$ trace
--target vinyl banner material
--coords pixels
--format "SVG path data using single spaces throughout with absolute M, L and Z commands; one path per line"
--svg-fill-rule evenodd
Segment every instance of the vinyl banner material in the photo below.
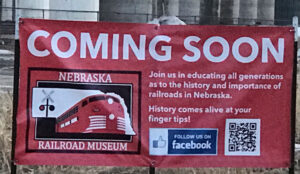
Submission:
M 290 163 L 290 121 L 293 54 L 293 30 L 289 27 L 210 26 L 163 26 L 144 24 L 63 21 L 20 19 L 20 73 L 15 155 L 15 163 L 21 164 L 80 165 L 177 167 L 288 167 Z

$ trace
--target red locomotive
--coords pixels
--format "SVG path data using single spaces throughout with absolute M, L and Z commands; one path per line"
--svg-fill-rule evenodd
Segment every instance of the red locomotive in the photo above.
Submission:
M 56 132 L 63 133 L 107 133 L 118 134 L 135 135 L 131 125 L 131 121 L 127 112 L 127 108 L 123 100 L 118 95 L 114 94 L 98 94 L 86 97 L 62 114 L 56 118 Z

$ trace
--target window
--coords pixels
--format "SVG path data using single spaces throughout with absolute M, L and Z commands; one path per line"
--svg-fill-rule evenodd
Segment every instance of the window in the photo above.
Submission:
M 105 97 L 103 96 L 97 96 L 89 98 L 89 102 L 92 102 L 100 100 L 105 100 Z
M 71 124 L 77 122 L 78 120 L 78 118 L 76 117 L 71 120 Z
M 88 103 L 88 101 L 86 100 L 82 102 L 82 107 L 86 106 Z
M 66 126 L 70 125 L 70 121 L 68 121 L 65 123 L 65 127 Z

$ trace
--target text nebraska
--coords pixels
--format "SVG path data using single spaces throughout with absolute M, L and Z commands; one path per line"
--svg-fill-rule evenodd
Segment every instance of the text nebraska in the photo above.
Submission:
M 60 81 L 64 81 L 81 82 L 86 82 L 103 83 L 112 83 L 112 80 L 110 74 L 106 74 L 92 73 L 88 73 L 70 72 L 59 72 L 59 75 L 58 80 Z

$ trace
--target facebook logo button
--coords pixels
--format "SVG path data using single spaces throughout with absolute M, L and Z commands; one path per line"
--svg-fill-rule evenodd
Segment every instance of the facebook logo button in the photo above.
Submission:
M 153 148 L 164 148 L 166 145 L 166 140 L 163 139 L 162 136 L 159 136 L 158 140 L 153 140 Z
M 149 154 L 152 155 L 167 155 L 168 148 L 167 143 L 168 145 L 168 129 L 162 128 L 150 128 L 149 131 Z
M 216 155 L 217 153 L 217 129 L 169 129 L 168 132 L 168 154 L 193 155 Z
M 182 129 L 178 128 L 149 128 L 149 154 L 152 155 L 217 155 L 217 147 L 218 129 L 208 128 L 200 128 L 202 129 L 194 128 L 189 128 L 191 129 L 186 128 Z

